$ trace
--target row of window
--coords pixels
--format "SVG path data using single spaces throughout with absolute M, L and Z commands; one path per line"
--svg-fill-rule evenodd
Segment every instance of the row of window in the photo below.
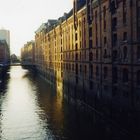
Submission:
M 71 60 L 69 59 L 75 60 L 79 60 L 79 61 L 83 58 L 85 61 L 86 59 L 86 51 L 82 54 L 81 52 L 75 53 L 70 52 L 66 53 L 63 54 L 63 59 L 62 57 L 62 53 L 61 56 L 61 61 L 62 59 L 67 60 L 65 59 Z M 127 46 L 124 46 L 122 50 L 122 57 L 121 57 L 124 61 L 127 60 L 128 56 L 128 50 Z M 120 52 L 119 54 L 118 50 L 113 50 L 112 55 L 113 62 L 114 61 L 116 61 L 120 59 Z M 111 57 L 110 55 L 112 54 L 107 53 L 107 49 L 104 49 L 103 54 L 103 58 L 109 58 Z M 140 46 L 137 46 L 136 55 L 136 56 L 139 61 L 140 57 Z M 93 61 L 94 59 L 93 54 L 91 51 L 89 54 L 89 61 Z M 100 51 L 96 50 L 95 55 L 95 56 L 96 61 L 99 57 L 99 52 Z M 55 61 L 57 58 L 55 54 L 55 56 Z
M 66 71 L 71 71 L 72 69 L 73 73 L 74 71 L 76 75 L 80 74 L 84 74 L 86 76 L 88 71 L 87 69 L 87 65 L 83 65 L 79 64 L 81 65 L 76 64 L 64 63 L 65 64 L 61 65 L 61 69 L 68 70 Z M 106 80 L 111 78 L 110 76 L 109 78 L 109 73 L 111 73 L 112 73 L 112 78 L 112 82 L 115 83 L 113 84 L 118 83 L 119 79 L 120 81 L 119 74 L 120 72 L 117 67 L 114 67 L 112 70 L 112 72 L 111 71 L 111 69 L 109 72 L 109 68 L 105 66 L 104 68 L 103 66 L 103 79 L 105 79 Z M 128 69 L 124 68 L 122 71 L 122 82 L 124 83 L 128 83 L 129 81 L 129 73 Z M 140 71 L 139 69 L 136 73 L 136 81 L 137 85 L 140 85 Z M 89 65 L 89 78 L 93 78 L 93 65 Z M 96 78 L 99 78 L 100 74 L 100 70 L 99 66 L 96 66 L 95 68 L 95 72 Z

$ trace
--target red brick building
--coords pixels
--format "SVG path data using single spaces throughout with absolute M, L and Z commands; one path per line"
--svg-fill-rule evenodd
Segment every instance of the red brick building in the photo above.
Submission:
M 139 110 L 140 104 L 140 33 L 140 0 L 74 0 L 74 5 L 73 10 L 56 20 L 52 20 L 44 24 L 37 30 L 35 40 L 35 64 L 39 72 L 43 74 L 48 80 L 58 83 L 57 86 L 61 85 L 61 89 L 64 94 L 71 98 L 73 98 L 80 102 L 84 103 L 90 106 L 93 106 L 103 111 L 108 112 L 107 110 L 118 110 L 118 111 L 135 109 Z

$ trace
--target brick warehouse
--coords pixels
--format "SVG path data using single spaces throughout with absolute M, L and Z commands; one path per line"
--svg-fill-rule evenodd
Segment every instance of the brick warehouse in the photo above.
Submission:
M 38 71 L 50 82 L 54 83 L 60 93 L 64 93 L 69 99 L 75 99 L 80 102 L 103 111 L 108 114 L 108 110 L 118 110 L 118 111 L 135 109 L 139 111 L 140 103 L 140 37 L 140 0 L 74 0 L 74 4 L 73 8 L 69 13 L 65 13 L 63 16 L 56 20 L 50 20 L 46 23 L 42 24 L 36 32 L 35 39 L 35 64 Z

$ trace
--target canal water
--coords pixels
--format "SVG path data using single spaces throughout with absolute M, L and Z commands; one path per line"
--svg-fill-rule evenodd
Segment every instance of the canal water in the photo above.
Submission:
M 0 85 L 0 140 L 95 140 L 106 139 L 111 140 L 130 139 L 129 134 L 124 130 L 111 124 L 105 119 L 93 112 L 85 113 L 86 109 L 78 107 L 74 104 L 68 102 L 63 98 L 62 93 L 57 93 L 55 89 L 49 85 L 46 81 L 32 73 L 26 69 L 24 69 L 20 66 L 12 66 L 6 73 L 1 76 Z

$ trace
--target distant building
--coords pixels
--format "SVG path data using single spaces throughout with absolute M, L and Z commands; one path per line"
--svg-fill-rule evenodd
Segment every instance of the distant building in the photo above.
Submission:
M 14 54 L 12 54 L 11 57 L 11 62 L 14 63 L 18 63 L 20 61 L 18 57 Z
M 35 60 L 34 55 L 34 48 L 35 44 L 34 41 L 30 41 L 25 44 L 24 45 L 23 49 L 22 47 L 21 50 L 21 61 L 22 65 L 34 65 L 34 58 Z
M 0 29 L 0 40 L 6 40 L 7 43 L 10 48 L 10 31 L 5 29 Z
M 9 65 L 10 61 L 10 53 L 8 45 L 6 41 L 4 40 L 0 40 L 0 65 L 5 66 Z

